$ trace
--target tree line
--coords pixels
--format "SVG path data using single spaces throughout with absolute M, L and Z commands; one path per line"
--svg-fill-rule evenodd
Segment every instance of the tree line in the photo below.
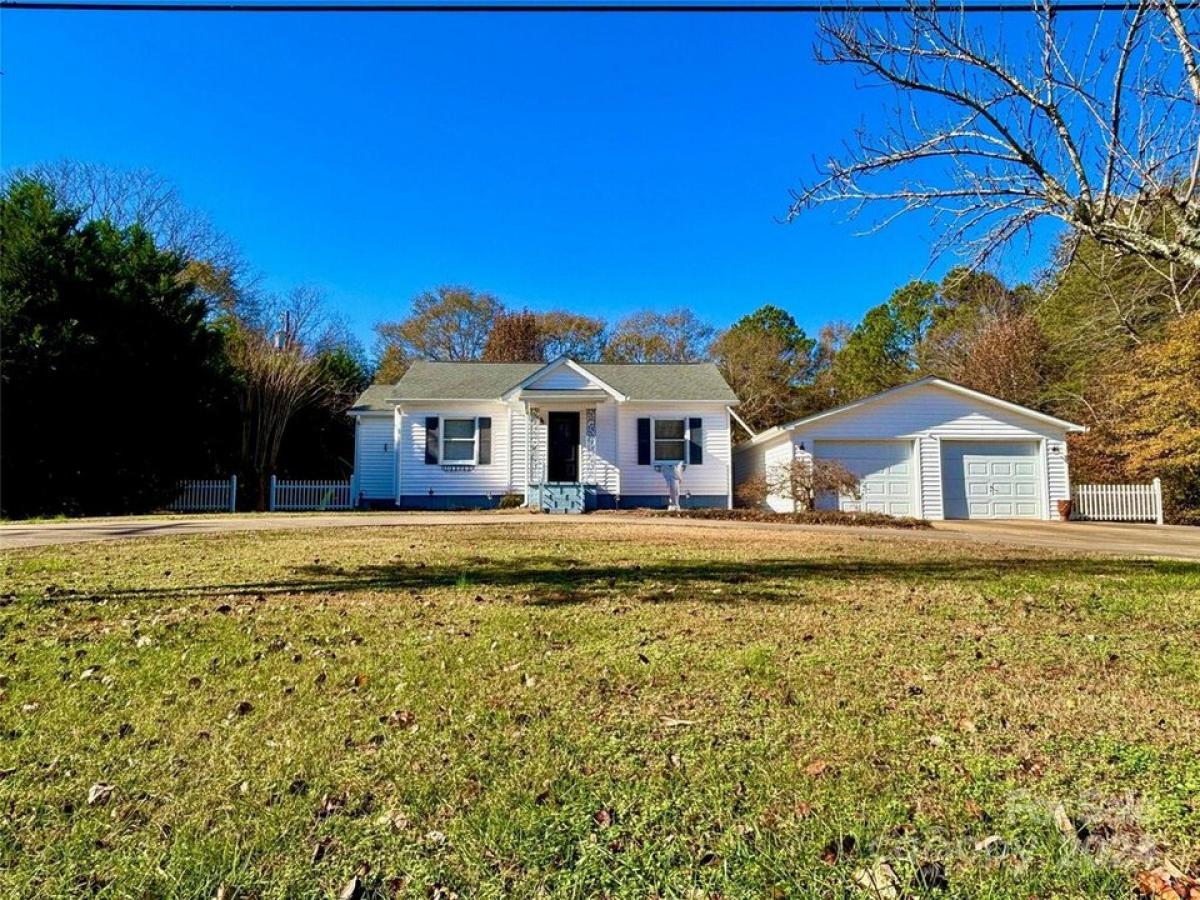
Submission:
M 368 356 L 315 290 L 302 286 L 278 295 L 263 290 L 234 247 L 154 175 L 66 163 L 11 176 L 0 197 L 0 325 L 6 338 L 0 348 L 3 514 L 109 513 L 148 510 L 167 502 L 178 479 L 240 473 L 248 505 L 263 507 L 270 477 L 347 477 L 352 469 L 353 431 L 345 412 L 366 383 L 394 383 L 415 360 L 537 361 L 558 358 L 625 363 L 714 361 L 742 401 L 738 414 L 756 431 L 930 374 L 1091 426 L 1071 446 L 1074 479 L 1122 481 L 1162 477 L 1176 521 L 1200 519 L 1200 275 L 1183 263 L 1165 264 L 1069 235 L 1035 284 L 1010 285 L 988 271 L 960 266 L 939 279 L 905 283 L 856 322 L 830 322 L 810 336 L 783 305 L 765 304 L 721 331 L 686 308 L 641 311 L 613 322 L 563 309 L 538 312 L 507 306 L 499 297 L 464 286 L 441 286 L 412 298 L 405 317 L 376 325 L 376 345 Z
M 151 173 L 117 171 L 97 166 L 64 164 L 10 175 L 0 195 L 0 332 L 0 511 L 6 516 L 101 514 L 148 511 L 169 502 L 179 479 L 240 474 L 246 504 L 262 509 L 271 473 L 301 477 L 347 475 L 352 467 L 352 429 L 344 410 L 370 380 L 366 356 L 316 291 L 302 286 L 279 295 L 261 291 L 234 247 L 203 218 L 183 205 L 170 185 Z

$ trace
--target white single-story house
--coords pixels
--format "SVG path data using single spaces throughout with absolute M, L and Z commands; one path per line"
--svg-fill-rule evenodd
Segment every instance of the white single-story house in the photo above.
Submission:
M 930 519 L 1058 519 L 1057 501 L 1071 499 L 1066 435 L 1086 430 L 1081 426 L 935 377 L 928 377 L 763 432 L 737 446 L 734 456 L 735 485 L 799 458 L 838 460 L 861 480 L 858 496 L 826 497 L 823 504 L 848 511 L 869 511 Z M 792 511 L 794 501 L 781 495 L 769 496 L 766 503 L 775 511 Z
M 373 385 L 364 392 L 349 413 L 355 418 L 354 494 L 362 505 L 425 509 L 487 508 L 497 506 L 505 495 L 519 495 L 523 504 L 552 511 L 581 512 L 587 509 L 682 506 L 727 508 L 732 505 L 731 407 L 738 399 L 713 364 L 583 364 L 564 358 L 548 363 L 416 362 L 395 385 Z

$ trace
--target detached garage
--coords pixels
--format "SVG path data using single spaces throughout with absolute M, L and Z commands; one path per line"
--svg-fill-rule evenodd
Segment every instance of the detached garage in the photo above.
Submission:
M 860 480 L 859 496 L 825 497 L 818 502 L 823 507 L 934 519 L 955 518 L 986 519 L 1057 519 L 1057 501 L 1070 498 L 1066 436 L 1085 428 L 932 376 L 762 433 L 734 448 L 735 485 L 799 458 L 837 460 Z M 766 501 L 775 511 L 790 511 L 795 506 L 790 499 L 774 495 Z

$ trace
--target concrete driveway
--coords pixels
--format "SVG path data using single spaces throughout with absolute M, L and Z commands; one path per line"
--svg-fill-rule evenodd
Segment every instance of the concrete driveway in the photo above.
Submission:
M 1200 528 L 1119 523 L 1071 523 L 1030 521 L 964 521 L 936 522 L 933 529 L 912 531 L 842 526 L 816 526 L 658 518 L 597 514 L 570 517 L 513 513 L 378 513 L 247 514 L 192 516 L 126 517 L 40 523 L 15 523 L 0 525 L 0 550 L 126 538 L 333 527 L 396 527 L 491 524 L 502 527 L 508 523 L 528 526 L 611 524 L 622 521 L 633 527 L 722 529 L 741 528 L 768 530 L 780 528 L 851 534 L 861 537 L 872 535 L 900 540 L 945 541 L 1000 545 L 1128 556 L 1153 556 L 1200 561 Z

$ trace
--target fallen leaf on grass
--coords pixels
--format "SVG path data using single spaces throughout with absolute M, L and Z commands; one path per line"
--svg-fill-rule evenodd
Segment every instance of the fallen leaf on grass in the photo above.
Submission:
M 691 726 L 696 724 L 696 720 L 679 719 L 670 717 L 662 717 L 661 722 L 665 727 L 684 727 Z
M 1055 825 L 1059 832 L 1066 838 L 1072 841 L 1078 841 L 1078 830 L 1066 812 L 1064 805 L 1060 802 L 1055 807 L 1053 811 L 1053 817 Z
M 339 900 L 359 900 L 363 892 L 363 887 L 361 879 L 355 875 L 343 888 L 339 894 Z
M 855 885 L 878 900 L 898 900 L 901 896 L 901 887 L 900 880 L 894 869 L 888 861 L 882 859 L 870 868 L 860 868 L 854 873 L 853 878 Z
M 613 815 L 611 811 L 607 809 L 599 809 L 593 815 L 593 820 L 597 827 L 601 829 L 605 829 L 609 827 L 613 824 Z
M 1149 870 L 1139 871 L 1136 876 L 1136 882 L 1139 895 L 1147 900 L 1200 900 L 1200 881 L 1181 872 L 1175 866 L 1168 864 Z
M 381 716 L 380 721 L 385 724 L 395 727 L 408 727 L 414 724 L 415 720 L 415 715 L 409 710 L 404 709 L 397 710 L 386 716 Z
M 106 783 L 100 782 L 92 785 L 88 791 L 87 800 L 87 805 L 101 805 L 107 802 L 111 795 L 114 789 L 113 785 Z
M 807 776 L 814 777 L 819 777 L 829 769 L 829 764 L 826 760 L 818 758 L 805 767 L 804 771 Z

